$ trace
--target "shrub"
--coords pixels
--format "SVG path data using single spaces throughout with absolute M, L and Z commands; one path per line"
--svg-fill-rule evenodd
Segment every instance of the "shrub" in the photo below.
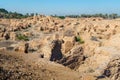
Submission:
M 29 40 L 28 36 L 22 35 L 23 34 L 18 34 L 17 37 L 19 40 L 29 41 Z
M 57 16 L 61 19 L 65 19 L 65 16 Z
M 82 44 L 85 42 L 79 37 L 75 37 L 76 42 L 78 42 Z

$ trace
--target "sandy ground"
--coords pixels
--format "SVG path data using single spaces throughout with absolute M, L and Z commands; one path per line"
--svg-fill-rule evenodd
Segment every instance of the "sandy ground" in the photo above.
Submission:
M 32 54 L 24 54 L 12 52 L 0 51 L 0 80 L 80 80 L 80 77 L 79 73 L 76 72 L 69 69 L 68 68 L 58 64 L 52 62 L 46 61 L 43 59 L 39 58 L 39 54 L 34 55 Z

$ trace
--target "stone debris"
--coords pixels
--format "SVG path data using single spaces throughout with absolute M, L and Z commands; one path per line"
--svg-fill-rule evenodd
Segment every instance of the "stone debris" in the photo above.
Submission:
M 62 19 L 54 17 L 48 16 L 33 16 L 35 17 L 31 17 L 23 19 L 0 19 L 0 51 L 12 51 L 17 53 L 21 53 L 21 55 L 25 55 L 25 53 L 27 53 L 26 55 L 32 55 L 31 59 L 34 57 L 38 59 L 38 57 L 46 61 L 55 62 L 55 64 L 59 64 L 75 71 L 79 73 L 81 77 L 81 80 L 111 80 L 119 80 L 120 75 L 119 67 L 120 53 L 120 33 L 120 21 L 116 19 L 117 20 L 111 19 L 113 20 L 105 20 L 101 18 L 68 18 Z M 8 76 L 10 75 L 2 72 L 2 76 L 4 74 Z M 58 80 L 55 78 L 51 78 L 51 80 Z M 9 73 L 9 71 L 5 69 L 5 72 Z M 0 70 L 3 71 L 4 69 L 0 67 Z M 19 76 L 16 76 L 16 80 L 17 78 Z M 29 56 L 28 57 L 29 60 Z

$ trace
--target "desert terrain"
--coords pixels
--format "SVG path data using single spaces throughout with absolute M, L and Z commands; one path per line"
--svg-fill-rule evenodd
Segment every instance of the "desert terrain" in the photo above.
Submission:
M 118 19 L 112 19 L 94 18 L 70 18 L 66 17 L 65 19 L 62 19 L 55 17 L 40 15 L 21 19 L 0 19 L 0 80 L 120 80 L 120 20 Z

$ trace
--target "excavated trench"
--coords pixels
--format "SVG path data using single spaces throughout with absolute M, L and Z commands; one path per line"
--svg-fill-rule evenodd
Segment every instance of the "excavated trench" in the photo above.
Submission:
M 55 41 L 54 42 L 54 46 L 51 52 L 50 62 L 51 61 L 53 61 L 68 67 L 68 68 L 76 70 L 76 68 L 77 70 L 79 66 L 84 63 L 84 62 L 86 58 L 83 54 L 84 52 L 83 48 L 80 46 L 77 47 L 72 49 L 69 53 L 69 54 L 65 56 L 62 52 L 61 50 L 62 46 L 61 48 L 62 43 L 58 40 L 57 40 Z

